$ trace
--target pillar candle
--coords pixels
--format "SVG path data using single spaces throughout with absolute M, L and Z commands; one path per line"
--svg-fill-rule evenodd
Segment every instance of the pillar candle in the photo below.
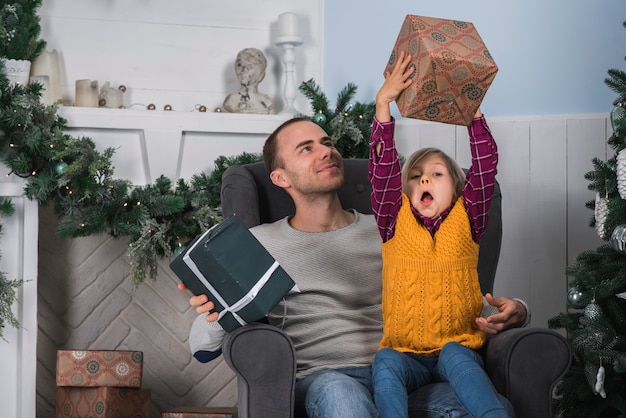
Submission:
M 98 87 L 98 82 L 95 80 L 84 79 L 82 80 L 76 80 L 75 106 L 82 107 L 98 107 L 99 100 Z
M 49 76 L 49 89 L 50 101 L 53 103 L 63 99 L 62 94 L 60 68 L 57 50 L 50 51 L 44 50 L 32 64 L 30 72 L 30 76 Z
M 298 27 L 298 18 L 296 14 L 290 12 L 286 12 L 279 15 L 279 30 L 278 37 L 288 37 L 299 36 Z

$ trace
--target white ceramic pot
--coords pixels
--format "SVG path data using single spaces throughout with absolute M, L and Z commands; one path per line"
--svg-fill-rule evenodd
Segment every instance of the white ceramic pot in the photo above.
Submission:
M 5 70 L 8 78 L 11 85 L 19 84 L 26 85 L 29 81 L 31 62 L 27 60 L 20 60 L 8 59 L 2 58 L 4 62 L 5 66 Z

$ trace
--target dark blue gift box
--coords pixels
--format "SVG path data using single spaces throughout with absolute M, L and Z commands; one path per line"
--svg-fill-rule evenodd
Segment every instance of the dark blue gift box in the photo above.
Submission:
M 296 285 L 289 276 L 245 226 L 235 214 L 194 239 L 185 250 L 170 263 L 170 267 L 194 295 L 206 294 L 215 305 L 215 311 L 220 313 L 219 324 L 228 332 L 248 323 L 264 318 L 274 306 Z

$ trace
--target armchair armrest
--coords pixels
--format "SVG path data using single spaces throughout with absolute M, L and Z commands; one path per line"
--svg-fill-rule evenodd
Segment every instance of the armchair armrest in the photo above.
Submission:
M 485 350 L 485 368 L 497 390 L 511 402 L 515 410 L 517 418 L 546 417 L 552 417 L 552 400 L 551 395 L 554 386 L 567 371 L 571 361 L 571 352 L 567 340 L 555 331 L 541 328 L 518 328 L 504 331 L 490 338 Z
M 259 212 L 259 199 L 256 182 L 251 172 L 241 166 L 235 165 L 227 167 L 222 176 L 221 193 L 222 212 L 225 218 L 237 212 L 237 215 L 248 228 L 258 225 L 261 222 Z
M 295 351 L 290 338 L 279 328 L 265 324 L 257 323 L 241 327 L 227 334 L 223 342 L 222 350 L 225 361 L 237 376 L 238 394 L 238 418 L 262 418 L 266 417 L 281 418 L 292 418 L 294 411 L 294 393 L 296 364 Z

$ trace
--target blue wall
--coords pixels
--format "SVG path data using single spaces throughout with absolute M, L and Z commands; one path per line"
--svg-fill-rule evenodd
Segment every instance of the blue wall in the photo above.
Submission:
M 512 116 L 602 113 L 609 112 L 616 95 L 604 83 L 609 68 L 626 69 L 626 30 L 622 25 L 626 18 L 626 0 L 479 0 L 472 2 L 457 0 L 420 2 L 413 0 L 327 0 L 325 4 L 325 70 L 324 90 L 333 105 L 337 94 L 349 81 L 358 85 L 356 101 L 371 101 L 384 79 L 382 73 L 406 13 L 466 21 L 474 24 L 499 67 L 499 71 L 481 106 L 484 113 L 490 116 Z

